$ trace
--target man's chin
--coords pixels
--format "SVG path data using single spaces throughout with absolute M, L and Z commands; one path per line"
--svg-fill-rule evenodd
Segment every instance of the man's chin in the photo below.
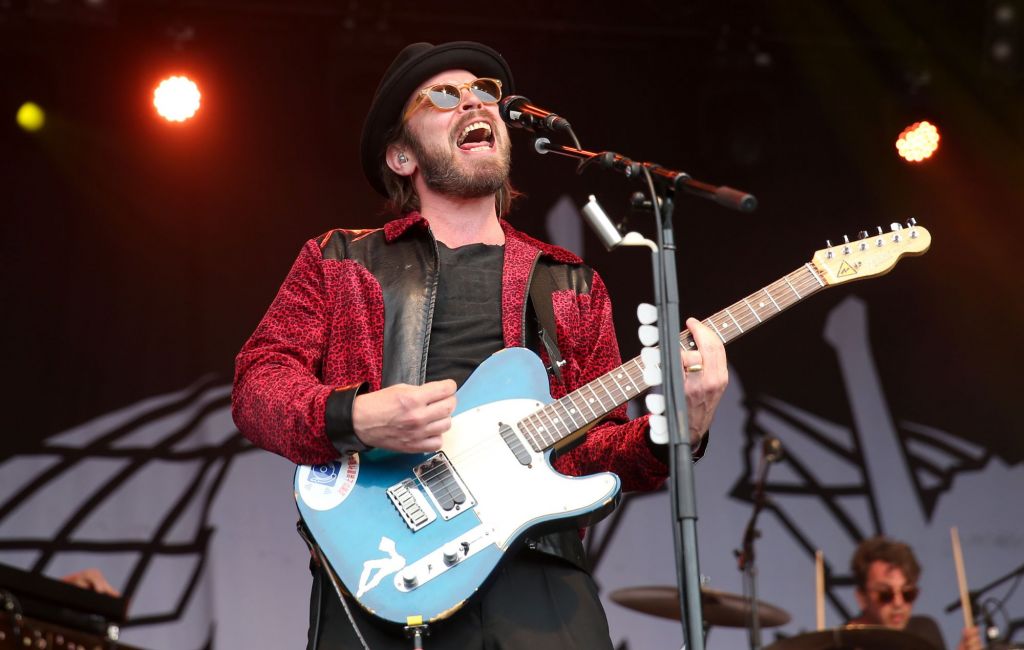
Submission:
M 888 619 L 886 626 L 887 627 L 898 630 L 902 630 L 906 627 L 909 620 L 909 616 L 895 616 Z

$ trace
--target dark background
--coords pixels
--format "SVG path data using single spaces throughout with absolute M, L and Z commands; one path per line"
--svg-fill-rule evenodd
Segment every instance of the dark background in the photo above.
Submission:
M 924 258 L 905 260 L 888 277 L 828 291 L 730 347 L 730 359 L 748 394 L 771 394 L 844 422 L 849 416 L 836 363 L 820 336 L 825 313 L 852 292 L 868 302 L 874 350 L 895 417 L 927 424 L 981 444 L 1012 463 L 1024 457 L 1017 405 L 1024 316 L 1019 266 L 1024 164 L 1022 3 L 1018 1 L 820 2 L 633 2 L 479 3 L 272 1 L 0 0 L 0 201 L 6 453 L 145 396 L 182 388 L 208 372 L 230 379 L 234 354 L 258 322 L 304 240 L 333 227 L 370 227 L 382 224 L 381 205 L 358 167 L 358 139 L 363 117 L 381 72 L 403 45 L 415 41 L 480 40 L 500 50 L 513 67 L 518 91 L 570 118 L 586 149 L 614 150 L 757 194 L 761 208 L 744 216 L 692 198 L 681 199 L 677 218 L 684 313 L 704 317 L 798 267 L 830 239 L 913 217 L 933 233 L 933 248 Z M 544 215 L 566 193 L 579 205 L 595 191 L 608 211 L 624 215 L 632 184 L 596 169 L 577 177 L 569 160 L 534 155 L 526 137 L 516 133 L 512 180 L 527 194 L 511 217 L 516 226 L 544 239 Z M 649 294 L 649 261 L 640 250 L 606 254 L 588 232 L 585 255 L 611 286 L 624 354 L 635 354 L 633 306 Z M 156 82 L 173 72 L 186 72 L 201 85 L 203 106 L 195 119 L 176 127 L 157 117 L 149 101 Z M 922 118 L 938 124 L 943 137 L 936 157 L 919 166 L 898 159 L 893 143 L 902 128 Z M 44 131 L 25 134 L 13 121 L 18 105 L 31 98 L 48 111 Z M 992 58 L 992 47 L 1004 37 L 1013 49 L 1006 60 Z M 650 232 L 646 218 L 634 218 L 631 227 Z M 995 19 L 1005 6 L 1014 14 L 1008 23 Z

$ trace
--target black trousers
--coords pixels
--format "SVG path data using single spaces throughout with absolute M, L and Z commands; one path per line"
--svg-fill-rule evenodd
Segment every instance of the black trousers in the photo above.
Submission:
M 563 650 L 567 649 L 612 650 L 607 618 L 599 599 L 596 586 L 589 574 L 566 561 L 541 553 L 524 549 L 502 566 L 485 589 L 449 619 L 430 625 L 430 636 L 424 639 L 424 650 Z M 363 650 L 363 644 L 359 641 L 330 581 L 320 568 L 315 568 L 311 599 L 310 624 L 307 650 Z M 414 646 L 400 626 L 381 622 L 365 613 L 359 605 L 346 596 L 346 601 L 369 650 L 409 650 Z

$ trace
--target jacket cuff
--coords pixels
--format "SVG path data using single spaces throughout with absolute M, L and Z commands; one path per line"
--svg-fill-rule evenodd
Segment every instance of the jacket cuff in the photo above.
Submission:
M 372 448 L 361 441 L 355 434 L 352 417 L 354 400 L 357 395 L 367 384 L 338 387 L 327 396 L 325 407 L 325 431 L 329 440 L 341 455 L 345 455 L 368 450 Z
M 652 440 L 649 431 L 645 438 L 648 448 L 654 457 L 665 465 L 669 466 L 669 444 L 656 443 Z M 695 463 L 703 457 L 709 442 L 710 434 L 710 430 L 704 432 L 697 447 L 692 450 L 692 458 Z

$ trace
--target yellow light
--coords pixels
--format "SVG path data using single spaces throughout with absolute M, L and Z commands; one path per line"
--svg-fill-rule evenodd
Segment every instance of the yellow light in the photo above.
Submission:
M 901 157 L 910 162 L 920 162 L 932 156 L 938 148 L 940 137 L 938 130 L 934 125 L 927 121 L 921 121 L 913 124 L 902 131 L 896 143 L 896 147 Z
M 155 90 L 153 102 L 158 113 L 168 121 L 182 122 L 193 117 L 200 107 L 200 93 L 197 85 L 191 80 L 183 76 L 172 76 L 162 81 Z
M 45 124 L 45 113 L 41 107 L 33 102 L 29 101 L 22 104 L 16 114 L 16 120 L 20 127 L 26 131 L 31 132 L 39 131 Z

